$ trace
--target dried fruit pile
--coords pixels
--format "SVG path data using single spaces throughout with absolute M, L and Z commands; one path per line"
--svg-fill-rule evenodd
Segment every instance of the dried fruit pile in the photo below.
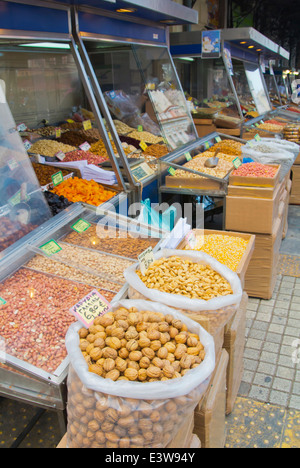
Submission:
M 78 202 L 86 203 L 94 206 L 98 206 L 110 199 L 115 195 L 115 192 L 110 191 L 105 189 L 104 187 L 92 180 L 90 181 L 82 179 L 76 177 L 72 179 L 68 179 L 64 181 L 58 186 L 53 189 L 53 192 L 60 196 L 64 197 L 68 200 L 75 203 Z

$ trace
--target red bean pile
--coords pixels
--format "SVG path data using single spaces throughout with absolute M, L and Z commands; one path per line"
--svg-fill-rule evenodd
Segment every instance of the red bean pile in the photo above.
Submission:
M 88 152 L 80 150 L 78 150 L 67 153 L 65 159 L 64 157 L 64 162 L 80 161 L 85 160 L 86 160 L 88 164 L 91 164 L 98 165 L 107 160 L 107 158 L 99 156 L 95 154 Z
M 68 310 L 92 290 L 90 286 L 59 278 L 51 277 L 45 274 L 22 268 L 0 285 L 0 297 L 8 302 L 4 305 L 0 305 L 0 336 L 4 339 L 6 353 L 16 357 L 45 371 L 51 373 L 59 366 L 67 355 L 65 344 L 65 335 L 70 325 L 77 320 Z
M 251 177 L 253 177 L 274 178 L 277 172 L 277 169 L 273 167 L 259 163 L 255 162 L 250 162 L 252 163 L 247 163 L 242 165 L 236 170 L 233 173 L 234 176 Z

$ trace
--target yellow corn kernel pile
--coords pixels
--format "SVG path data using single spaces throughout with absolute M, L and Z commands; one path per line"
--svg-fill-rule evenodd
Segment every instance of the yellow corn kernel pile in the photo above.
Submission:
M 220 234 L 211 234 L 204 236 L 204 243 L 202 243 L 203 239 L 201 236 L 197 237 L 198 244 L 194 250 L 201 251 L 209 255 L 217 260 L 222 264 L 226 266 L 236 273 L 237 268 L 244 254 L 247 247 L 249 241 L 239 237 L 228 236 Z M 191 250 L 189 246 L 185 246 L 185 250 Z

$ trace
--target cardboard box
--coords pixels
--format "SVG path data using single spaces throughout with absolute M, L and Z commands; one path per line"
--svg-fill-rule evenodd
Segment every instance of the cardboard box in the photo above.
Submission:
M 299 205 L 300 203 L 300 165 L 294 165 L 292 168 L 292 186 L 290 200 L 290 204 L 295 205 Z
M 226 230 L 258 234 L 272 234 L 275 222 L 278 215 L 281 191 L 281 186 L 279 185 L 274 192 L 273 199 L 251 198 L 244 198 L 228 196 L 226 198 L 226 212 L 225 216 Z
M 281 165 L 271 165 L 271 164 L 267 166 L 269 166 L 277 169 L 276 175 L 272 178 L 260 177 L 249 177 L 237 176 L 232 173 L 229 178 L 229 183 L 231 186 L 250 187 L 273 188 L 277 187 L 279 181 Z
M 300 165 L 300 152 L 297 158 L 294 163 L 294 165 Z
M 254 252 L 247 271 L 245 279 L 245 290 L 249 297 L 254 297 L 262 299 L 269 300 L 272 298 L 277 278 L 277 271 L 279 259 L 280 249 L 282 241 L 284 223 L 283 218 L 278 216 L 273 229 L 273 233 L 269 235 L 258 235 L 256 236 Z
M 237 197 L 244 198 L 242 197 L 249 198 L 259 198 L 272 200 L 274 196 L 274 189 L 272 188 L 250 187 L 244 187 L 228 185 L 228 196 Z
M 227 352 L 224 348 L 217 364 L 208 389 L 203 402 L 201 408 L 197 407 L 195 411 L 195 421 L 194 432 L 200 439 L 202 448 L 224 448 L 226 437 L 226 426 L 225 422 L 226 416 L 226 379 L 228 362 L 229 358 Z
M 166 187 L 175 188 L 184 188 L 202 190 L 200 189 L 207 190 L 218 191 L 223 190 L 226 186 L 226 182 L 225 184 L 221 182 L 216 181 L 209 178 L 205 178 L 200 176 L 196 178 L 190 177 L 179 177 L 171 176 L 166 175 L 165 182 Z
M 225 328 L 224 339 L 224 347 L 228 353 L 229 357 L 229 360 L 227 372 L 227 384 L 226 407 L 226 415 L 230 414 L 233 410 L 240 386 L 243 374 L 244 364 L 244 353 L 246 338 L 245 339 L 246 323 L 246 318 L 248 302 L 248 295 L 244 293 L 239 309 L 232 320 L 230 322 Z
M 192 439 L 194 426 L 194 414 L 191 414 L 190 416 L 180 429 L 173 439 L 168 445 L 166 448 L 189 448 L 191 439 Z

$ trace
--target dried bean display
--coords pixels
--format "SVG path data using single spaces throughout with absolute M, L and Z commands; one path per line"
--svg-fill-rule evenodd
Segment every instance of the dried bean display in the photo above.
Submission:
M 112 256 L 107 254 L 103 254 L 99 252 L 67 244 L 60 243 L 62 250 L 52 257 L 55 260 L 59 260 L 65 262 L 69 265 L 81 269 L 85 268 L 91 271 L 87 272 L 100 275 L 99 276 L 114 282 L 117 282 L 121 284 L 125 283 L 123 272 L 134 262 L 124 258 Z
M 135 259 L 148 248 L 150 247 L 154 248 L 160 240 L 159 238 L 150 238 L 138 237 L 132 233 L 120 230 L 109 229 L 101 225 L 92 225 L 89 230 L 79 235 L 78 233 L 73 232 L 64 238 L 64 242 L 100 251 L 117 255 L 128 258 Z
M 226 161 L 227 162 L 232 163 L 233 160 L 241 156 L 227 154 L 222 152 L 221 152 L 217 154 L 217 158 L 220 160 Z M 208 150 L 210 151 L 204 151 L 206 152 L 202 153 L 201 154 L 202 157 L 206 157 L 207 159 L 211 158 L 215 156 L 215 151 L 214 151 Z
M 64 162 L 81 161 L 86 160 L 88 164 L 91 164 L 98 165 L 105 161 L 107 161 L 107 157 L 97 155 L 88 151 L 76 150 L 66 154 L 65 158 L 63 160 Z
M 147 144 L 157 144 L 162 142 L 163 140 L 164 139 L 160 136 L 156 136 L 149 132 L 145 131 L 141 131 L 133 130 L 135 131 L 131 132 L 128 136 L 137 140 L 141 142 L 142 141 L 143 141 Z
M 210 148 L 210 151 L 214 152 L 218 149 L 220 149 L 222 153 L 229 155 L 237 156 L 241 156 L 242 154 L 242 148 L 245 144 L 238 142 L 234 140 L 225 139 L 220 142 L 216 143 L 213 147 Z
M 68 179 L 64 181 L 59 185 L 53 189 L 53 192 L 58 195 L 64 197 L 71 202 L 75 203 L 78 202 L 86 203 L 95 206 L 99 206 L 103 203 L 109 200 L 115 196 L 115 192 L 105 189 L 103 186 L 92 180 L 90 181 L 82 179 L 76 177 L 72 179 Z
M 252 177 L 274 178 L 278 171 L 278 168 L 275 168 L 270 166 L 255 162 L 250 162 L 252 163 L 245 163 L 232 173 L 233 176 Z M 259 146 L 256 146 L 256 149 L 260 151 Z
M 68 310 L 91 291 L 91 287 L 59 278 L 50 277 L 42 273 L 32 271 L 23 267 L 17 272 L 0 284 L 0 296 L 6 301 L 6 305 L 0 305 L 0 335 L 5 340 L 6 352 L 11 355 L 50 373 L 55 371 L 67 355 L 65 347 L 65 335 L 70 325 L 75 322 L 75 318 Z
M 194 170 L 223 179 L 233 168 L 232 162 L 224 161 L 225 160 L 220 160 L 216 168 L 209 168 L 205 167 L 205 162 L 209 159 L 201 154 L 182 166 Z M 206 178 L 203 176 L 188 172 L 183 169 L 177 169 L 174 174 L 174 177 L 183 177 L 191 179 L 194 178 Z
M 45 139 L 46 140 L 40 140 L 33 144 L 31 148 L 30 147 L 30 152 L 35 154 L 39 154 L 43 156 L 53 157 L 59 152 L 67 153 L 76 149 L 76 147 L 57 142 L 57 141 L 53 140 L 49 140 Z
M 48 126 L 47 127 L 43 127 L 29 130 L 31 132 L 29 133 L 34 133 L 39 135 L 43 137 L 48 137 L 55 136 L 56 134 L 56 130 L 60 127 Z M 60 129 L 62 133 L 66 132 L 68 130 Z
M 25 236 L 35 229 L 38 226 L 30 225 L 24 225 L 16 221 L 13 221 L 9 218 L 4 216 L 0 218 L 0 253 Z
M 99 278 L 99 276 L 88 274 L 78 269 L 45 257 L 40 255 L 36 255 L 27 263 L 26 268 L 28 268 L 48 274 L 89 285 L 89 286 L 97 288 L 102 290 L 101 294 L 109 301 L 111 301 L 123 286 L 116 283 L 110 282 L 105 279 Z
M 154 289 L 171 294 L 180 295 L 192 299 L 199 299 L 207 301 L 220 296 L 227 296 L 233 294 L 232 289 L 228 281 L 224 279 L 221 275 L 214 271 L 210 266 L 199 263 L 195 263 L 189 260 L 176 256 L 167 258 L 163 258 L 153 262 L 144 275 L 138 269 L 136 273 L 143 283 L 150 289 Z
M 185 246 L 183 250 L 191 250 L 200 251 L 206 253 L 217 260 L 221 263 L 229 268 L 233 271 L 236 272 L 242 258 L 247 248 L 249 241 L 240 237 L 229 236 L 221 234 L 210 234 L 202 236 L 196 236 L 197 242 L 196 246 L 192 249 L 189 245 Z

